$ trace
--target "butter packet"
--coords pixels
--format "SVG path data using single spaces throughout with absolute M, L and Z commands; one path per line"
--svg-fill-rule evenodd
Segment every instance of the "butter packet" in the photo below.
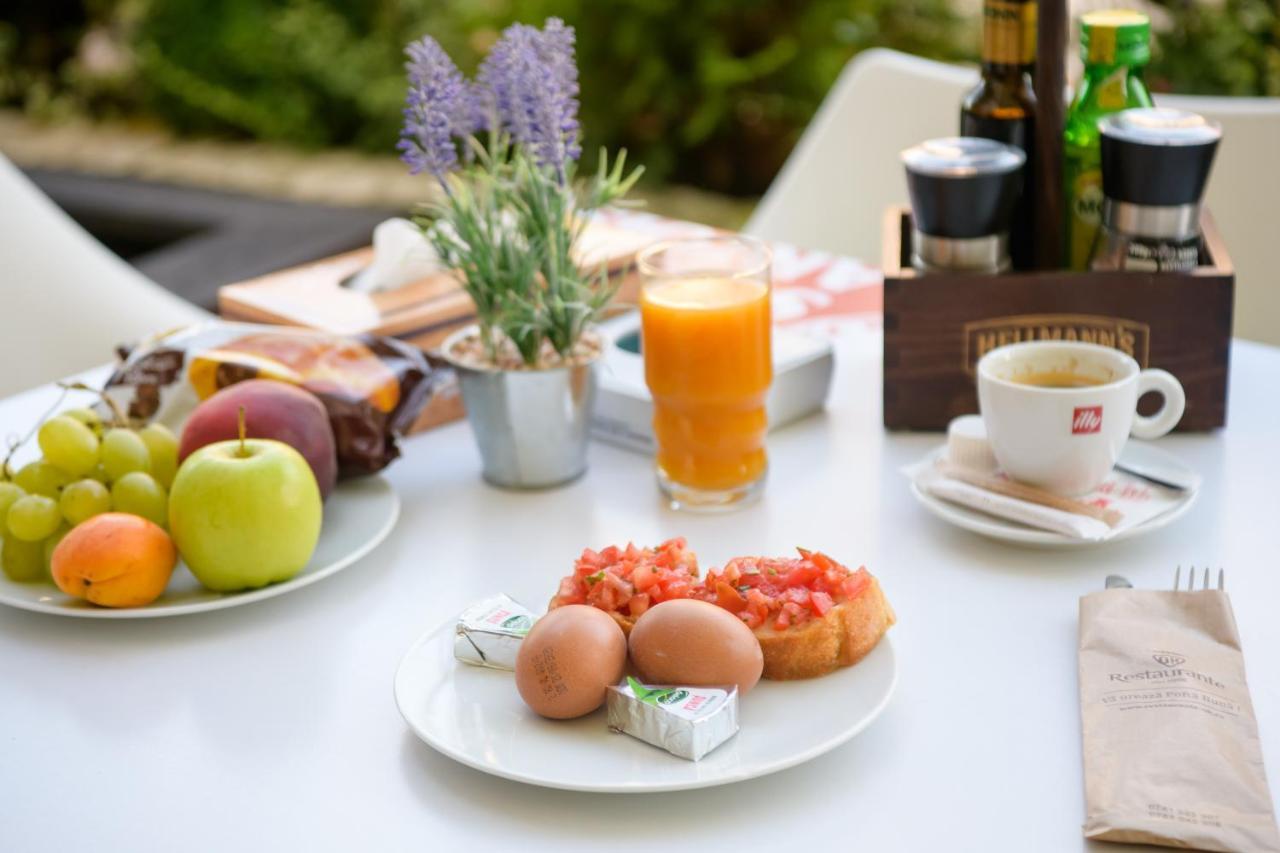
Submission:
M 521 644 L 537 618 L 523 606 L 503 593 L 473 604 L 459 616 L 455 631 L 454 656 L 460 661 L 473 665 L 506 670 L 514 670 L 516 658 Z
M 611 730 L 628 734 L 680 757 L 697 761 L 738 732 L 738 694 L 736 686 L 725 688 L 669 686 L 648 687 L 629 676 L 623 684 L 611 687 L 607 699 L 608 725 Z

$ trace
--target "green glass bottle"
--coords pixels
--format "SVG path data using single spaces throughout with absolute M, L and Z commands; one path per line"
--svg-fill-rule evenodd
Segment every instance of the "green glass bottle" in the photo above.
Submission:
M 1099 120 L 1107 114 L 1131 108 L 1152 106 L 1152 101 L 1142 77 L 1143 69 L 1150 59 L 1150 22 L 1145 14 L 1131 11 L 1107 10 L 1084 14 L 1081 23 L 1081 51 L 1085 64 L 1084 78 L 1067 115 L 1064 133 L 1064 174 L 1067 211 L 1065 243 L 1067 267 L 1077 270 L 1087 270 L 1093 242 L 1099 225 L 1102 203 Z

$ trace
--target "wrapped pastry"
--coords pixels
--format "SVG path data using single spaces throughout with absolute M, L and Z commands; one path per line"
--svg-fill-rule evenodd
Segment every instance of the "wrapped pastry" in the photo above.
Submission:
M 272 379 L 297 385 L 315 394 L 325 406 L 333 428 L 341 477 L 378 472 L 400 455 L 396 439 L 409 429 L 433 392 L 438 377 L 421 351 L 399 340 L 371 335 L 343 336 L 296 328 L 213 321 L 161 334 L 121 354 L 123 360 L 106 384 L 106 390 L 134 420 L 162 422 L 176 429 L 195 406 L 223 388 L 250 378 Z

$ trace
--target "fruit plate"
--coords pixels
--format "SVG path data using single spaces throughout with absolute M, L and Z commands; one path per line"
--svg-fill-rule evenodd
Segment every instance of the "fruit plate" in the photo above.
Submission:
M 607 728 L 604 709 L 573 721 L 552 721 L 536 716 L 519 698 L 512 673 L 462 664 L 453 658 L 453 623 L 445 624 L 421 637 L 403 658 L 394 681 L 398 708 L 412 730 L 431 747 L 461 763 L 490 774 L 533 785 L 570 790 L 611 793 L 659 792 L 723 785 L 765 775 L 808 761 L 846 742 L 870 724 L 886 706 L 896 685 L 897 671 L 894 648 L 888 636 L 860 664 L 814 680 L 782 682 L 763 681 L 740 700 L 740 732 L 698 762 L 689 761 Z
M 398 496 L 388 481 L 378 475 L 340 483 L 325 503 L 323 525 L 316 549 L 308 565 L 291 580 L 254 590 L 234 593 L 219 593 L 205 589 L 180 561 L 163 595 L 146 607 L 114 609 L 99 607 L 66 595 L 48 583 L 16 583 L 0 574 L 0 603 L 22 609 L 73 617 L 107 619 L 130 619 L 174 616 L 221 609 L 250 603 L 290 592 L 329 576 L 354 563 L 374 549 L 391 531 L 399 515 L 400 505 Z

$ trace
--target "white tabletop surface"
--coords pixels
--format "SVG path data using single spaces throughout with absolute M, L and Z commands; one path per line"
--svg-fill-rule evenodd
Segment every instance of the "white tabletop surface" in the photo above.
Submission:
M 469 429 L 461 423 L 408 441 L 390 476 L 404 499 L 400 526 L 372 556 L 343 573 L 299 592 L 242 608 L 189 617 L 131 622 L 80 621 L 6 609 L 0 613 L 0 848 L 7 851 L 92 850 L 653 850 L 655 843 L 678 842 L 683 849 L 828 849 L 823 840 L 856 850 L 1081 850 L 1082 788 L 1075 646 L 1077 599 L 1117 571 L 1140 585 L 1167 586 L 1178 563 L 1225 565 L 1241 630 L 1267 765 L 1280 779 L 1280 568 L 1276 564 L 1280 471 L 1280 351 L 1239 342 L 1233 350 L 1230 427 L 1218 434 L 1169 438 L 1160 443 L 1203 472 L 1207 483 L 1195 509 L 1157 537 L 1082 552 L 1042 552 L 1001 546 L 943 525 L 914 504 L 898 469 L 937 444 L 938 435 L 887 435 L 880 426 L 879 338 L 870 333 L 845 339 L 828 412 L 774 434 L 769 444 L 774 473 L 762 504 L 734 515 L 690 518 L 661 507 L 646 459 L 596 444 L 587 477 L 565 489 L 539 494 L 504 493 L 482 483 Z M 797 544 L 820 548 L 878 574 L 901 619 L 892 631 L 901 666 L 898 692 L 883 716 L 852 742 L 804 766 L 724 788 L 660 795 L 587 795 L 526 787 L 465 768 L 433 752 L 408 731 L 392 702 L 392 679 L 399 659 L 416 637 L 480 597 L 501 589 L 531 604 L 545 600 L 582 548 L 632 540 L 648 543 L 685 534 L 707 566 L 739 553 L 784 553 Z M 40 414 L 48 394 L 31 393 L 0 403 L 0 432 L 8 433 Z

